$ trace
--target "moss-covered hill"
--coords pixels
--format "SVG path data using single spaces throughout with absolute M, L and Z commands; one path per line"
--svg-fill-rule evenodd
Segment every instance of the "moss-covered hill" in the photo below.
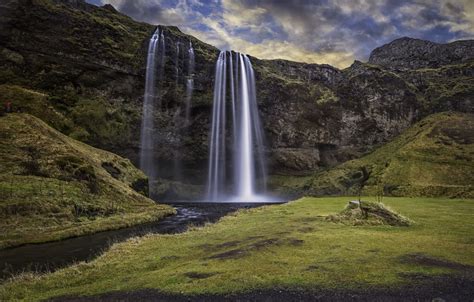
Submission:
M 147 193 L 147 180 L 144 174 L 133 166 L 130 161 L 111 153 L 94 148 L 63 135 L 32 115 L 15 113 L 0 117 L 0 215 L 0 248 L 28 243 L 49 241 L 156 220 L 174 212 L 171 207 L 157 204 L 138 192 Z
M 332 169 L 317 173 L 310 177 L 298 178 L 277 177 L 273 179 L 274 185 L 286 187 L 287 192 L 314 195 L 324 195 L 357 194 L 362 187 L 362 194 L 370 195 L 413 196 L 444 196 L 470 198 L 474 197 L 474 115 L 458 113 L 438 113 L 430 116 L 417 123 L 391 142 L 379 148 L 372 153 L 359 159 L 349 161 Z

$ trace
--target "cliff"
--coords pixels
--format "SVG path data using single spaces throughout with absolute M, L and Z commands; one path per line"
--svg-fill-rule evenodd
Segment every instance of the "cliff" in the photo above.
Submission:
M 474 41 L 461 41 L 444 45 L 407 38 L 403 38 L 374 50 L 368 63 L 357 62 L 343 71 L 327 65 L 297 63 L 283 60 L 261 60 L 251 58 L 256 74 L 259 108 L 266 135 L 270 172 L 276 175 L 309 175 L 363 155 L 388 142 L 417 121 L 430 114 L 442 111 L 473 112 L 474 62 L 473 55 Z M 110 6 L 96 7 L 81 1 L 31 0 L 11 0 L 4 4 L 7 17 L 1 17 L 0 48 L 0 82 L 4 95 L 14 87 L 26 87 L 44 93 L 45 106 L 61 116 L 63 122 L 56 126 L 42 111 L 34 113 L 64 133 L 94 146 L 115 152 L 137 162 L 146 59 L 148 40 L 155 29 L 152 25 L 137 22 L 117 12 Z M 171 179 L 175 160 L 182 162 L 184 180 L 191 184 L 202 184 L 207 165 L 208 141 L 215 61 L 219 52 L 216 48 L 183 33 L 175 27 L 162 27 L 166 38 L 165 77 L 160 87 L 162 107 L 155 120 L 160 130 L 157 138 L 161 177 Z M 194 44 L 196 56 L 195 89 L 192 101 L 192 124 L 186 125 L 183 121 L 185 86 L 185 66 L 183 58 L 176 55 L 176 44 L 186 45 L 190 41 Z

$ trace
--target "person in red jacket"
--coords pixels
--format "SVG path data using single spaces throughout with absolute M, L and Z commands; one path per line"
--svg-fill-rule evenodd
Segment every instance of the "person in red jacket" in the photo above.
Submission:
M 9 101 L 8 100 L 5 104 L 5 112 L 7 113 L 11 113 L 12 111 L 12 103 Z

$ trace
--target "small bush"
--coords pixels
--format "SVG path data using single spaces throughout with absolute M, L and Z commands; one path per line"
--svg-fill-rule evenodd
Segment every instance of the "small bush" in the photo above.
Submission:
M 85 166 L 82 166 L 75 170 L 74 173 L 74 177 L 78 180 L 82 181 L 86 181 L 89 189 L 90 193 L 94 194 L 98 194 L 100 191 L 100 186 L 93 167 L 89 165 Z

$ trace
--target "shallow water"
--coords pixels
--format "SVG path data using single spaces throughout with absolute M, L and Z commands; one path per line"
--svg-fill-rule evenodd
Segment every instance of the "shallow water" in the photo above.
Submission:
M 128 228 L 97 233 L 53 242 L 38 244 L 29 244 L 18 247 L 0 250 L 0 279 L 4 279 L 23 271 L 33 271 L 40 272 L 53 271 L 79 261 L 86 261 L 95 258 L 108 248 L 111 244 L 122 241 L 135 236 L 141 236 L 152 233 L 169 234 L 184 232 L 191 225 L 197 226 L 215 222 L 224 216 L 239 209 L 262 206 L 263 203 L 175 203 L 171 205 L 177 209 L 177 214 L 163 219 L 157 222 L 144 224 Z

